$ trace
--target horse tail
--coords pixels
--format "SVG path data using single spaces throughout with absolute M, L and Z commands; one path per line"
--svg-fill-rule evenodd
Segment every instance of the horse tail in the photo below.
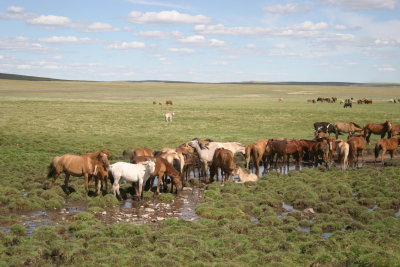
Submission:
M 375 156 L 375 160 L 378 158 L 380 149 L 381 149 L 381 145 L 379 141 L 375 146 L 374 152 Z

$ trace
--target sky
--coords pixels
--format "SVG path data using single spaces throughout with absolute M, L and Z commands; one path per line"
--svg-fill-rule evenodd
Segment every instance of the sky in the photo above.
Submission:
M 161 80 L 203 82 L 236 82 L 253 81 L 276 82 L 282 81 L 327 82 L 377 82 L 400 83 L 400 0 L 306 0 L 302 1 L 222 0 L 73 0 L 64 1 L 44 0 L 1 0 L 0 5 L 0 73 L 8 73 L 75 80 L 117 81 Z

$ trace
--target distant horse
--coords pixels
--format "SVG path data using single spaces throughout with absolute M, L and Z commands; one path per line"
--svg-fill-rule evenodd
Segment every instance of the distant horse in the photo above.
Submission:
M 343 107 L 346 108 L 352 108 L 352 103 L 351 102 L 347 102 L 346 104 L 345 102 Z
M 172 119 L 174 115 L 175 117 L 175 113 L 173 111 L 172 113 L 168 113 L 164 114 L 165 120 L 167 122 L 172 122 Z
M 173 105 L 173 101 L 171 100 L 166 100 L 165 104 L 168 105 Z
M 363 132 L 363 130 L 360 126 L 353 122 L 347 122 L 349 123 L 343 122 L 338 122 L 334 124 L 335 132 L 335 138 L 338 139 L 338 136 L 343 133 L 346 133 L 353 134 L 356 132 Z
M 384 138 L 387 132 L 389 136 L 392 126 L 392 121 L 390 120 L 386 120 L 385 122 L 380 124 L 378 123 L 369 123 L 364 126 L 364 135 L 366 138 L 368 145 L 370 142 L 370 137 L 372 133 L 375 134 L 381 135 L 381 138 Z
M 395 136 L 395 137 L 380 139 L 376 144 L 374 152 L 375 152 L 375 163 L 379 155 L 380 150 L 382 150 L 381 157 L 381 161 L 383 165 L 384 163 L 384 155 L 385 155 L 387 151 L 389 151 L 391 159 L 393 158 L 393 154 L 396 152 L 397 148 L 400 144 L 400 137 Z
M 60 157 L 54 157 L 49 167 L 48 178 L 53 178 L 51 185 L 52 188 L 58 176 L 63 172 L 65 173 L 65 178 L 64 183 L 65 189 L 68 193 L 68 184 L 70 175 L 77 177 L 84 176 L 85 188 L 86 192 L 90 191 L 89 190 L 89 179 L 94 173 L 96 164 L 101 164 L 107 169 L 109 165 L 108 157 L 110 153 L 106 150 L 100 150 L 99 152 L 89 153 L 82 155 L 78 155 L 66 154 Z
M 183 186 L 183 179 L 180 173 L 165 159 L 159 156 L 155 156 L 155 169 L 152 174 L 149 180 L 152 180 L 151 185 L 153 182 L 155 177 L 157 176 L 158 177 L 157 182 L 157 193 L 160 193 L 160 189 L 161 181 L 163 184 L 163 188 L 165 189 L 167 188 L 166 181 L 166 176 L 170 177 L 172 182 L 171 189 L 171 194 L 173 191 L 173 185 L 175 185 L 176 189 L 175 194 L 178 190 L 182 190 Z M 133 163 L 137 163 L 147 161 L 151 158 L 148 157 L 137 157 L 131 162 Z
M 361 154 L 362 159 L 362 163 L 364 162 L 363 153 L 363 152 L 366 147 L 366 140 L 364 136 L 362 135 L 353 135 L 348 137 L 349 151 L 349 160 L 354 168 L 358 165 L 359 155 Z
M 142 196 L 143 188 L 149 178 L 155 170 L 155 163 L 153 159 L 147 161 L 136 164 L 133 164 L 125 162 L 117 162 L 111 165 L 110 166 L 110 175 L 114 180 L 112 188 L 112 192 L 116 197 L 116 195 L 120 196 L 119 185 L 121 179 L 125 179 L 125 180 L 130 182 L 135 183 L 135 191 L 137 199 L 140 201 Z

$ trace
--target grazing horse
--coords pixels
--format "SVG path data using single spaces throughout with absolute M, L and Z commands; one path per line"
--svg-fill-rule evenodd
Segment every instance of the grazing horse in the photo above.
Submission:
M 316 141 L 312 148 L 312 153 L 314 158 L 314 162 L 315 166 L 318 166 L 319 157 L 320 158 L 322 159 L 322 162 L 324 162 L 326 167 L 328 167 L 330 160 L 330 150 L 331 152 L 329 140 L 326 138 L 322 138 L 317 140 Z
M 372 133 L 375 134 L 381 135 L 381 138 L 384 138 L 387 132 L 389 137 L 392 126 L 392 121 L 390 120 L 386 120 L 385 122 L 380 124 L 378 123 L 369 123 L 364 126 L 364 135 L 366 138 L 368 145 L 370 142 L 370 137 Z
M 366 141 L 365 136 L 361 135 L 353 135 L 348 137 L 349 151 L 349 160 L 353 168 L 354 167 L 358 165 L 359 154 L 360 155 L 361 154 L 362 159 L 362 163 L 364 162 L 363 153 L 364 150 L 366 146 Z
M 231 180 L 231 177 L 236 166 L 234 162 L 234 154 L 230 150 L 222 148 L 219 148 L 215 150 L 210 168 L 210 182 L 213 182 L 215 174 L 216 176 L 217 174 L 217 182 L 218 180 L 218 168 L 220 168 L 225 177 L 222 177 L 221 185 L 225 183 L 225 181 Z
M 151 179 L 151 184 L 152 184 L 156 176 L 158 177 L 157 184 L 157 193 L 160 193 L 160 186 L 162 181 L 163 183 L 163 189 L 167 189 L 166 176 L 170 177 L 172 182 L 171 189 L 171 194 L 173 191 L 173 185 L 175 185 L 176 189 L 175 194 L 178 190 L 182 190 L 183 186 L 183 179 L 181 175 L 167 160 L 159 156 L 155 156 L 155 169 L 152 175 L 149 179 L 150 181 Z M 137 163 L 147 161 L 152 158 L 148 157 L 137 157 L 130 163 Z
M 340 165 L 342 170 L 345 170 L 348 165 L 349 146 L 350 145 L 346 142 L 342 140 L 339 140 L 335 142 L 336 144 L 336 152 L 338 155 L 338 161 Z
M 400 144 L 400 137 L 396 136 L 394 137 L 381 139 L 376 143 L 374 153 L 375 151 L 375 163 L 379 155 L 380 150 L 382 150 L 381 157 L 381 161 L 383 165 L 384 163 L 384 155 L 385 155 L 387 151 L 389 151 L 391 159 L 393 159 L 393 155 L 397 148 Z
M 232 174 L 240 176 L 239 177 L 239 182 L 236 183 L 254 182 L 258 180 L 258 176 L 255 174 L 248 173 L 243 169 L 241 167 L 237 167 Z
M 60 157 L 54 157 L 49 167 L 48 178 L 53 178 L 51 185 L 52 188 L 58 176 L 63 172 L 65 173 L 65 178 L 64 183 L 65 189 L 68 193 L 68 184 L 70 175 L 77 177 L 84 176 L 85 184 L 85 189 L 87 193 L 89 190 L 89 179 L 94 173 L 96 164 L 101 164 L 107 169 L 109 165 L 108 157 L 110 153 L 105 149 L 98 152 L 91 153 L 87 153 L 83 155 L 78 155 L 66 154 Z
M 280 160 L 280 165 L 281 173 L 286 163 L 286 148 L 287 142 L 284 140 L 278 140 L 270 139 L 270 140 L 267 145 L 266 150 L 268 154 L 270 170 L 272 168 L 272 164 L 275 156 L 276 155 L 275 167 L 277 167 L 277 161 Z
M 116 195 L 120 196 L 119 185 L 121 179 L 125 179 L 125 180 L 130 182 L 135 183 L 135 191 L 137 199 L 140 201 L 142 196 L 143 188 L 149 178 L 155 170 L 155 163 L 153 159 L 135 164 L 124 162 L 117 162 L 110 165 L 110 169 L 109 174 L 114 180 L 112 188 L 112 192 L 116 197 Z
M 344 103 L 343 107 L 346 108 L 352 108 L 352 102 L 348 102 Z
M 390 137 L 393 137 L 397 135 L 400 135 L 400 125 L 392 125 L 390 132 Z
M 166 100 L 165 104 L 168 105 L 173 105 L 173 101 L 171 100 Z
M 338 122 L 334 124 L 335 132 L 335 138 L 338 139 L 338 136 L 343 133 L 346 133 L 353 134 L 356 132 L 363 132 L 363 130 L 360 126 L 353 122 L 347 122 L 349 123 L 343 122 Z
M 316 122 L 313 124 L 315 131 L 315 133 L 323 132 L 324 133 L 328 133 L 330 135 L 331 133 L 335 133 L 335 130 L 334 125 L 328 122 Z

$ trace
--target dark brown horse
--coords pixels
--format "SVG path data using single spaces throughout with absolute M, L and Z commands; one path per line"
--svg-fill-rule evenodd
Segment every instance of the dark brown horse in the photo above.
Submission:
M 285 166 L 287 157 L 286 150 L 287 143 L 286 140 L 278 140 L 270 139 L 267 145 L 267 146 L 266 150 L 268 154 L 269 167 L 271 170 L 275 156 L 276 155 L 275 167 L 277 167 L 277 163 L 279 159 L 280 162 L 280 166 L 281 172 L 283 171 L 283 167 Z
M 183 179 L 180 173 L 165 159 L 159 156 L 155 157 L 156 162 L 155 169 L 152 175 L 149 179 L 150 183 L 153 183 L 156 176 L 158 177 L 157 188 L 157 193 L 160 193 L 160 186 L 162 181 L 164 190 L 167 188 L 167 182 L 166 180 L 168 175 L 170 177 L 172 182 L 171 187 L 171 194 L 173 191 L 173 184 L 176 188 L 175 194 L 178 190 L 182 190 L 183 186 Z M 152 157 L 144 156 L 138 156 L 133 159 L 130 163 L 137 163 L 147 161 Z
M 64 183 L 65 189 L 68 193 L 68 183 L 70 175 L 78 177 L 84 176 L 85 184 L 85 189 L 87 193 L 89 189 L 89 179 L 94 173 L 96 164 L 101 164 L 107 169 L 109 165 L 108 159 L 109 153 L 107 150 L 100 150 L 99 152 L 89 153 L 82 155 L 78 155 L 66 154 L 60 157 L 54 157 L 49 167 L 48 178 L 53 178 L 51 185 L 52 188 L 58 176 L 63 172 L 65 173 L 65 178 Z
M 221 183 L 224 185 L 225 181 L 231 180 L 232 174 L 236 167 L 236 165 L 234 162 L 234 157 L 233 152 L 227 149 L 221 148 L 219 148 L 215 150 L 210 168 L 210 181 L 213 182 L 214 176 L 217 175 L 217 182 L 218 180 L 218 169 L 220 168 L 225 177 L 222 177 L 222 179 Z
M 353 135 L 348 137 L 349 151 L 349 162 L 352 167 L 356 167 L 358 164 L 360 153 L 362 158 L 362 163 L 364 162 L 363 153 L 363 152 L 366 147 L 366 141 L 365 136 L 361 135 Z
M 389 152 L 392 160 L 393 156 L 393 155 L 397 148 L 400 144 L 400 137 L 396 136 L 394 137 L 381 139 L 376 143 L 375 150 L 375 163 L 379 155 L 380 150 L 382 150 L 381 157 L 381 161 L 383 165 L 384 163 L 384 156 L 388 150 L 388 152 Z
M 390 132 L 390 137 L 393 137 L 397 135 L 400 135 L 400 125 L 392 125 Z
M 375 134 L 381 135 L 381 138 L 384 138 L 387 132 L 389 137 L 391 128 L 392 128 L 392 122 L 391 120 L 387 120 L 383 123 L 369 123 L 364 126 L 364 135 L 366 138 L 368 145 L 370 142 L 370 137 L 372 133 Z

